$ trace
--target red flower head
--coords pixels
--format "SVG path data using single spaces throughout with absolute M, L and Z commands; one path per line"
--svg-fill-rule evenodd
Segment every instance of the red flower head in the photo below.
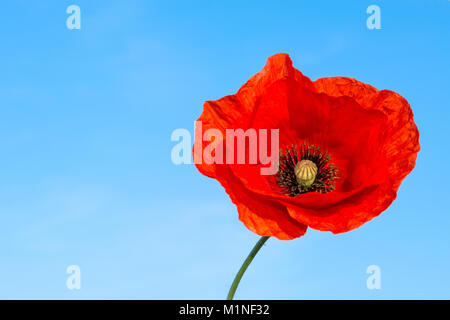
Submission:
M 387 90 L 380 90 L 351 78 L 341 77 L 322 78 L 313 82 L 292 66 L 292 62 L 287 54 L 277 54 L 269 58 L 263 70 L 249 79 L 236 94 L 214 101 L 205 102 L 203 112 L 198 120 L 202 122 L 202 130 L 215 129 L 222 137 L 210 143 L 207 138 L 196 135 L 194 157 L 202 155 L 196 145 L 204 150 L 214 144 L 216 156 L 220 147 L 237 154 L 236 143 L 228 145 L 227 129 L 255 129 L 260 140 L 262 129 L 279 129 L 279 168 L 275 175 L 261 175 L 261 169 L 268 166 L 260 159 L 254 163 L 231 163 L 224 161 L 195 163 L 200 172 L 219 181 L 237 207 L 240 220 L 252 231 L 262 236 L 271 236 L 286 240 L 302 236 L 308 227 L 319 230 L 340 233 L 354 229 L 382 213 L 394 200 L 401 182 L 414 167 L 419 148 L 419 133 L 413 119 L 413 113 L 407 101 L 397 93 Z

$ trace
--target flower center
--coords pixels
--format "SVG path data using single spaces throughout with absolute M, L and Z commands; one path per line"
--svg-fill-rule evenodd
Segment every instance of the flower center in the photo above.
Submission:
M 306 187 L 307 187 L 313 184 L 317 175 L 317 167 L 315 163 L 309 160 L 302 160 L 296 164 L 294 168 L 294 172 L 298 183 Z
M 300 145 L 294 145 L 288 146 L 284 152 L 280 150 L 280 163 L 279 170 L 276 176 L 276 180 L 283 192 L 290 196 L 294 197 L 304 193 L 311 192 L 327 193 L 335 190 L 335 182 L 339 177 L 338 169 L 331 161 L 331 157 L 328 152 L 324 152 L 318 147 L 304 143 Z

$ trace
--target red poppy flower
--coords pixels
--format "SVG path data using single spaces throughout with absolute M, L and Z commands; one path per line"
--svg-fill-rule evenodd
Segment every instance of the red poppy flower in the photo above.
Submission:
M 287 54 L 277 54 L 269 58 L 263 70 L 249 79 L 236 94 L 227 96 L 216 101 L 205 101 L 203 112 L 198 120 L 202 122 L 203 130 L 218 129 L 223 135 L 222 143 L 226 143 L 226 129 L 279 129 L 279 169 L 276 175 L 261 175 L 262 163 L 251 164 L 201 163 L 196 164 L 200 172 L 219 181 L 237 207 L 240 220 L 252 231 L 261 236 L 272 236 L 285 240 L 301 237 L 308 227 L 318 230 L 342 233 L 357 228 L 386 210 L 394 200 L 401 182 L 414 167 L 419 148 L 419 133 L 413 119 L 413 113 L 407 101 L 397 93 L 387 90 L 380 90 L 351 78 L 343 77 L 321 78 L 313 82 L 292 66 L 292 62 Z M 196 143 L 201 143 L 204 149 L 209 143 L 196 136 Z

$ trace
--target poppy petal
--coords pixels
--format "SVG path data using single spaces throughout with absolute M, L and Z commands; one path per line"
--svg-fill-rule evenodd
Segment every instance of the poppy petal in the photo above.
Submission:
M 300 237 L 306 233 L 307 226 L 290 217 L 286 208 L 281 204 L 276 201 L 269 201 L 247 189 L 238 178 L 234 178 L 232 173 L 227 166 L 219 166 L 217 179 L 225 189 L 232 201 L 237 207 L 239 214 L 239 218 L 249 230 L 261 236 L 273 236 L 281 240 L 288 240 Z

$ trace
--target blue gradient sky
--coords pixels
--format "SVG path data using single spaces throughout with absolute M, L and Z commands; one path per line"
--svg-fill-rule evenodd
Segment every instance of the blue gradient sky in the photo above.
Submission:
M 237 220 L 237 213 L 220 184 L 199 174 L 193 165 L 174 166 L 170 160 L 170 133 L 177 128 L 192 129 L 205 101 L 233 93 L 251 76 L 260 70 L 269 56 L 282 51 L 290 54 L 295 66 L 312 79 L 338 75 L 354 77 L 377 87 L 398 91 L 411 103 L 421 135 L 422 148 L 415 169 L 404 182 L 393 205 L 379 217 L 350 233 L 337 235 L 310 230 L 305 237 L 289 242 L 270 239 L 247 271 L 235 298 L 287 299 L 356 298 L 380 299 L 401 298 L 450 298 L 450 243 L 449 174 L 449 60 L 450 1 L 444 0 L 366 1 L 118 1 L 108 0 L 40 1 L 3 1 L 0 8 L 0 298 L 83 299 L 95 298 L 206 299 L 224 298 L 235 273 L 257 238 Z M 66 29 L 66 7 L 72 3 L 81 6 L 82 30 Z M 81 290 L 66 289 L 66 267 L 74 263 L 82 268 Z M 381 267 L 382 290 L 366 289 L 366 268 L 373 263 Z M 366 8 L 372 4 L 380 5 L 382 30 L 366 29 Z

